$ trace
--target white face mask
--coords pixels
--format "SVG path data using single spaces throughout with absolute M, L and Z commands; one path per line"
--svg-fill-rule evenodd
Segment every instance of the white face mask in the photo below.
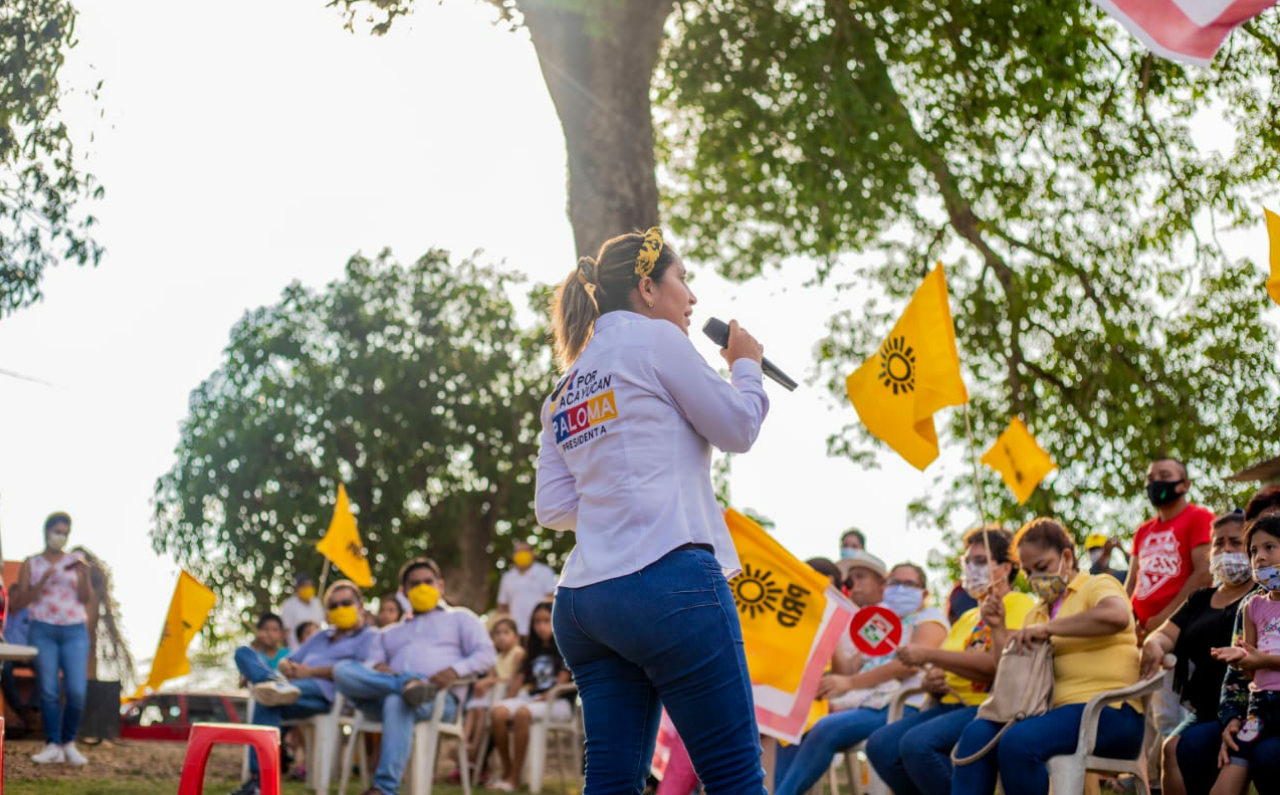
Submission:
M 963 567 L 961 583 L 963 589 L 974 599 L 982 599 L 990 589 L 991 583 L 991 571 L 987 564 L 965 563 Z
M 64 532 L 52 532 L 47 535 L 47 546 L 51 551 L 60 552 L 65 548 L 68 538 L 68 534 Z
M 1250 560 L 1247 554 L 1239 552 L 1225 552 L 1210 556 L 1210 570 L 1214 577 L 1215 581 L 1232 585 L 1239 585 L 1251 579 L 1253 575 Z

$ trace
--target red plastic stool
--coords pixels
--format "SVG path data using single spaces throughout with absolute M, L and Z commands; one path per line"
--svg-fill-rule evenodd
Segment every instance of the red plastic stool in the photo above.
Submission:
M 187 754 L 184 761 L 178 795 L 202 795 L 204 776 L 210 752 L 215 744 L 228 744 L 249 745 L 255 749 L 259 763 L 261 795 L 281 795 L 280 770 L 280 731 L 275 727 L 222 723 L 194 723 L 189 734 Z

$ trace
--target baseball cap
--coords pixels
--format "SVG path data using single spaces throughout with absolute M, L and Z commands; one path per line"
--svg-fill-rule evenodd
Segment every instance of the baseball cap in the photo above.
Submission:
M 1108 539 L 1105 535 L 1098 533 L 1094 533 L 1089 535 L 1088 535 L 1085 541 L 1085 549 L 1090 550 L 1096 548 L 1104 547 L 1106 544 Z

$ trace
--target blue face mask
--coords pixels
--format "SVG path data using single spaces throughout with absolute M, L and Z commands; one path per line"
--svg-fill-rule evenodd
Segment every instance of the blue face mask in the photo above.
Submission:
M 903 585 L 889 585 L 884 590 L 884 604 L 899 617 L 906 617 L 922 609 L 924 598 L 924 590 L 915 587 Z
M 1276 565 L 1272 565 L 1254 570 L 1254 577 L 1258 584 L 1263 588 L 1269 592 L 1274 592 L 1280 590 L 1280 566 Z
M 850 547 L 842 547 L 841 552 L 841 559 L 850 559 L 856 557 L 860 551 L 858 549 Z

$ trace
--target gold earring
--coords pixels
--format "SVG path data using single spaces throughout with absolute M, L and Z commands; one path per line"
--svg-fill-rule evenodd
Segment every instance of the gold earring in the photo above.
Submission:
M 648 308 L 652 309 L 654 306 L 654 302 L 650 301 L 647 304 Z

